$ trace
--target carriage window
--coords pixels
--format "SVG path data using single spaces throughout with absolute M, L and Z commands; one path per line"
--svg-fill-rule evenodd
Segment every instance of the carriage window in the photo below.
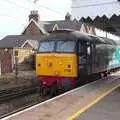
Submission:
M 75 52 L 75 48 L 76 42 L 74 41 L 57 41 L 57 45 L 56 52 Z
M 38 51 L 41 52 L 54 52 L 55 45 L 55 41 L 48 41 L 46 42 L 42 42 L 41 41 L 40 46 Z

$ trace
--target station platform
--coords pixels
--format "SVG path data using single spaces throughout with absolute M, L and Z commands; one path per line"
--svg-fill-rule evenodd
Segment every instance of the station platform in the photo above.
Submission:
M 120 87 L 117 88 L 117 89 L 108 95 L 96 104 L 87 110 L 83 113 L 78 115 L 75 120 L 120 120 Z
M 34 106 L 14 114 L 9 116 L 5 118 L 2 119 L 5 120 L 94 120 L 119 120 L 120 116 L 120 109 L 119 111 L 120 105 L 120 93 L 119 95 L 120 89 L 120 71 L 119 73 L 113 74 L 106 79 L 106 78 L 96 81 L 75 89 L 56 97 L 46 101 L 42 103 L 40 103 Z

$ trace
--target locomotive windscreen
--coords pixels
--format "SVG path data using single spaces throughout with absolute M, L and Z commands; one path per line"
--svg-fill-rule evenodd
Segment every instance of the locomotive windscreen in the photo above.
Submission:
M 73 41 L 69 40 L 71 41 L 67 40 L 60 40 L 54 41 L 55 40 L 51 41 L 46 41 L 40 42 L 39 48 L 38 51 L 39 52 L 43 53 L 48 52 L 52 52 L 67 53 L 74 53 L 75 52 L 76 42 L 77 41 Z
M 40 42 L 39 48 L 38 52 L 54 52 L 55 44 L 55 42 L 53 41 L 49 41 L 45 42 Z

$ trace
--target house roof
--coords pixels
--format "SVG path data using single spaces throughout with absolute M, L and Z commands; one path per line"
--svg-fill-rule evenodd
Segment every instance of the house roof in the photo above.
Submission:
M 34 22 L 36 26 L 37 26 L 40 31 L 42 31 L 43 34 L 46 34 L 48 32 L 52 32 L 55 25 L 56 26 L 57 24 L 58 29 L 69 29 L 80 30 L 82 23 L 81 21 L 77 21 L 76 19 L 72 20 L 64 20 L 50 21 L 42 21 L 36 22 L 36 21 L 32 19 L 31 21 L 30 19 L 30 21 L 22 32 L 22 34 L 23 34 L 25 30 L 26 30 L 30 23 L 31 25 L 31 22 Z
M 45 30 L 48 32 L 54 31 L 53 30 L 54 26 L 57 25 L 59 29 L 69 29 L 80 30 L 82 24 L 83 23 L 76 20 L 60 20 L 58 21 L 45 21 L 43 22 Z
M 15 35 L 9 35 L 7 36 L 1 40 L 0 41 L 0 48 L 8 48 L 21 47 L 27 40 L 31 40 L 30 41 L 34 46 L 33 41 L 34 40 L 39 41 L 43 39 L 46 35 L 39 35 L 29 36 Z
M 39 23 L 39 24 L 34 20 L 32 18 L 23 30 L 21 34 L 23 34 L 30 24 L 33 22 L 43 34 L 47 34 L 47 32 L 44 28 L 43 24 L 40 22 Z
M 28 45 L 34 49 L 37 49 L 39 45 L 39 44 L 38 40 L 27 40 L 22 44 L 21 48 L 26 48 L 26 45 L 28 48 L 27 44 Z

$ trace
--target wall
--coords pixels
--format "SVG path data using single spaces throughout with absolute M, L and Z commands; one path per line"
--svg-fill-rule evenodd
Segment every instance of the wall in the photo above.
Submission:
M 34 22 L 30 22 L 32 23 L 30 24 L 29 25 L 23 34 L 24 35 L 37 35 L 41 34 L 41 32 L 37 26 L 36 26 Z
M 0 48 L 0 62 L 1 66 L 0 64 L 1 68 L 1 72 L 3 73 L 7 73 L 12 72 L 12 49 L 7 49 L 5 50 L 4 48 Z
M 24 63 L 24 60 L 28 58 L 32 53 L 32 48 L 14 48 L 13 51 L 13 56 L 15 56 L 15 51 L 18 51 L 18 56 L 17 54 L 18 62 L 19 63 Z M 14 59 L 14 61 L 15 61 L 15 60 Z

